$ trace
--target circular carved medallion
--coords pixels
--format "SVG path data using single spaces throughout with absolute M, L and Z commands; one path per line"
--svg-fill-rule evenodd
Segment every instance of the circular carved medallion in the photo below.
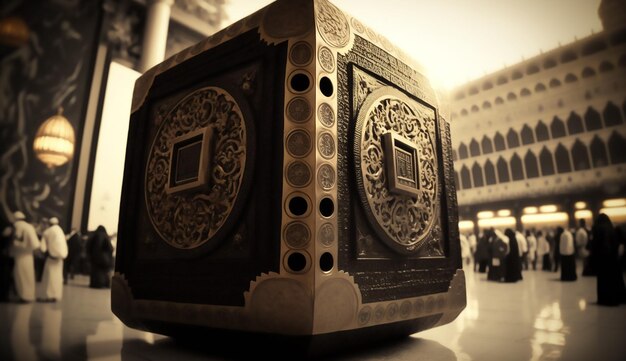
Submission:
M 301 222 L 290 222 L 286 227 L 284 232 L 284 236 L 287 243 L 290 247 L 295 248 L 301 248 L 305 246 L 309 242 L 310 238 L 310 231 L 307 225 Z
M 305 131 L 301 129 L 298 129 L 293 131 L 288 135 L 287 140 L 287 149 L 290 155 L 297 157 L 303 157 L 307 155 L 310 151 L 312 146 L 311 141 L 309 134 Z
M 320 241 L 324 246 L 329 247 L 333 244 L 334 240 L 334 228 L 332 224 L 330 223 L 326 223 L 321 226 L 320 225 L 318 236 Z
M 324 132 L 319 136 L 318 141 L 318 151 L 324 158 L 328 159 L 333 157 L 335 153 L 335 144 L 333 136 L 329 132 Z
M 327 191 L 333 188 L 335 184 L 335 172 L 332 166 L 328 164 L 324 164 L 318 168 L 317 179 L 319 186 L 323 189 Z
M 327 103 L 322 103 L 318 108 L 318 117 L 320 121 L 324 126 L 328 127 L 332 127 L 334 124 L 334 112 L 331 106 Z
M 334 57 L 332 51 L 327 47 L 323 46 L 319 48 L 318 55 L 318 60 L 322 69 L 329 73 L 333 71 L 335 66 L 335 62 Z
M 308 165 L 301 161 L 295 161 L 290 163 L 287 167 L 287 179 L 288 183 L 294 187 L 303 187 L 309 184 L 311 177 L 311 171 Z
M 436 149 L 435 145 L 436 131 L 434 111 L 420 104 L 393 88 L 383 87 L 372 92 L 365 100 L 358 113 L 354 142 L 354 162 L 356 170 L 358 190 L 367 218 L 379 237 L 391 248 L 402 253 L 412 253 L 416 251 L 424 238 L 429 234 L 435 222 L 438 177 Z
M 348 21 L 342 11 L 326 0 L 322 0 L 317 3 L 318 7 L 317 16 L 317 26 L 320 34 L 325 41 L 330 45 L 336 47 L 342 47 L 348 44 L 350 36 L 350 29 Z
M 230 216 L 241 189 L 246 164 L 247 146 L 246 123 L 240 106 L 226 90 L 216 87 L 205 87 L 197 90 L 186 96 L 172 107 L 161 123 L 149 153 L 145 176 L 145 196 L 148 216 L 154 228 L 166 243 L 174 247 L 182 249 L 189 249 L 197 247 L 210 240 L 222 227 Z M 168 188 L 182 175 L 189 177 L 190 165 L 192 170 L 191 176 L 206 180 L 197 186 L 194 191 L 172 191 Z M 186 139 L 176 144 L 176 140 L 188 134 L 204 133 L 204 137 L 196 142 L 211 142 L 211 146 L 197 148 L 202 150 L 194 154 L 190 152 L 196 143 L 188 143 L 195 138 Z M 201 163 L 191 161 L 185 164 L 185 159 L 195 159 L 208 157 L 205 168 Z M 204 149 L 210 149 L 205 154 Z
M 296 97 L 289 102 L 287 106 L 287 113 L 290 119 L 295 122 L 300 123 L 307 121 L 311 115 L 311 107 L 309 103 L 305 98 L 301 97 Z
M 298 66 L 302 66 L 306 65 L 311 61 L 312 57 L 312 53 L 311 46 L 307 43 L 302 41 L 293 45 L 290 51 L 290 59 L 293 64 Z

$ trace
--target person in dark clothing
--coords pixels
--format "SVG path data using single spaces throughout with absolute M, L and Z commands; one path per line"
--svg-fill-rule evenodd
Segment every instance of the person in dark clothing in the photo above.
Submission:
M 599 305 L 616 306 L 622 303 L 626 303 L 626 289 L 622 273 L 619 265 L 618 250 L 619 246 L 612 223 L 606 214 L 601 213 L 597 218 L 592 229 L 593 239 L 592 260 L 594 269 L 597 271 L 597 302 Z
M 0 240 L 0 302 L 8 302 L 10 297 L 10 292 L 13 285 L 13 274 L 14 262 L 10 253 L 10 249 L 15 235 L 15 230 L 11 224 L 7 222 L 2 222 Z
M 99 226 L 89 239 L 87 245 L 88 255 L 91 263 L 90 278 L 90 282 L 89 287 L 94 288 L 110 288 L 110 280 L 109 273 L 113 267 L 113 247 L 106 230 L 103 226 Z
M 562 235 L 563 231 L 563 228 L 559 227 L 558 226 L 556 233 L 554 237 L 554 241 L 553 264 L 554 268 L 553 269 L 554 273 L 559 271 L 560 262 L 561 258 L 560 243 L 560 239 Z
M 506 282 L 516 282 L 522 279 L 522 265 L 519 251 L 519 247 L 517 242 L 515 233 L 512 229 L 508 228 L 505 232 L 505 236 L 509 238 L 509 251 L 505 259 L 505 268 L 506 272 L 504 277 Z
M 623 225 L 615 227 L 615 231 L 619 246 L 620 244 L 622 248 L 622 253 L 620 259 L 620 263 L 622 271 L 622 272 L 626 272 L 626 225 L 623 224 Z
M 64 261 L 64 283 L 67 283 L 68 279 L 73 279 L 75 274 L 79 273 L 79 264 L 81 253 L 81 237 L 80 233 L 73 229 L 69 236 L 67 243 L 68 247 L 68 255 Z
M 482 237 L 478 240 L 475 254 L 475 258 L 479 266 L 478 273 L 485 273 L 490 260 L 490 234 L 491 230 L 485 230 Z
M 505 260 L 506 256 L 509 251 L 509 247 L 506 242 L 502 233 L 493 229 L 489 230 L 490 238 L 490 251 L 491 256 L 487 278 L 489 280 L 496 281 L 500 281 L 504 278 L 506 270 Z

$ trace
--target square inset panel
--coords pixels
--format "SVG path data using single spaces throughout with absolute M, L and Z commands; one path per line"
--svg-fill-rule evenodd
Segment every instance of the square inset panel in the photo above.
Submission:
M 419 177 L 417 146 L 405 138 L 393 133 L 389 132 L 383 135 L 384 154 L 384 158 L 388 181 L 389 191 L 393 193 L 417 197 L 419 188 Z
M 174 139 L 170 149 L 169 180 L 165 191 L 169 194 L 181 191 L 194 189 L 206 185 L 207 182 L 208 164 L 210 157 L 210 146 L 212 131 L 210 128 L 201 128 Z

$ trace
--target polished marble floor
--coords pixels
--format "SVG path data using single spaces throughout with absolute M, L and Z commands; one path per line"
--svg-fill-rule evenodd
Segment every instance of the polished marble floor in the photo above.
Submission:
M 626 360 L 626 305 L 615 307 L 602 307 L 595 304 L 595 278 L 581 277 L 575 282 L 561 283 L 556 273 L 536 271 L 524 271 L 524 281 L 513 284 L 487 282 L 485 275 L 466 270 L 468 295 L 468 306 L 454 322 L 448 325 L 416 334 L 396 342 L 326 359 L 355 361 L 360 360 L 597 360 L 605 361 Z M 65 287 L 63 301 L 57 304 L 42 303 L 24 304 L 0 303 L 0 360 L 176 360 L 232 360 L 228 355 L 216 355 L 205 349 L 191 349 L 166 337 L 127 328 L 110 311 L 109 291 L 88 289 L 86 277 L 78 277 Z

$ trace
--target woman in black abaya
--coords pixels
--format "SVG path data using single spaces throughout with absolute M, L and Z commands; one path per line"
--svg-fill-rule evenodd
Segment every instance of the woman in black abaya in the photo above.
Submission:
M 597 218 L 592 229 L 593 238 L 592 251 L 594 257 L 592 259 L 593 264 L 592 266 L 597 272 L 597 297 L 599 305 L 616 306 L 622 303 L 626 303 L 626 289 L 622 273 L 619 264 L 618 249 L 619 245 L 615 235 L 613 226 L 609 218 L 606 214 L 602 213 Z
M 505 234 L 509 240 L 509 252 L 505 259 L 506 268 L 505 278 L 505 282 L 516 282 L 522 279 L 522 265 L 519 250 L 519 246 L 516 239 L 515 232 L 510 228 L 505 230 Z
M 90 279 L 90 288 L 110 288 L 110 277 L 109 273 L 113 268 L 113 247 L 106 230 L 103 226 L 99 226 L 88 241 L 88 252 L 91 264 Z

